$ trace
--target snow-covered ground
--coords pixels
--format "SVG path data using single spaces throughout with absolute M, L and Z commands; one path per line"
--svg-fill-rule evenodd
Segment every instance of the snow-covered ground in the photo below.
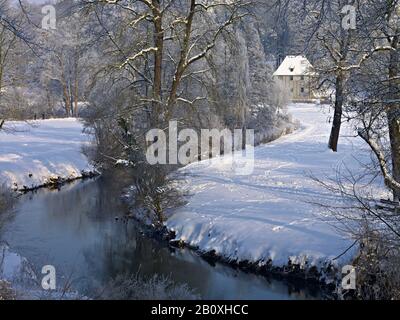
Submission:
M 246 176 L 237 176 L 231 170 L 231 162 L 225 157 L 212 159 L 210 164 L 203 162 L 194 163 L 180 170 L 187 175 L 186 181 L 181 188 L 191 194 L 187 205 L 177 210 L 166 222 L 167 227 L 176 233 L 176 239 L 207 252 L 214 250 L 216 254 L 227 259 L 264 263 L 271 259 L 273 266 L 281 267 L 287 265 L 289 261 L 302 264 L 307 260 L 308 265 L 322 266 L 342 253 L 354 242 L 345 235 L 341 234 L 328 222 L 329 219 L 320 207 L 309 202 L 325 203 L 340 200 L 309 177 L 313 175 L 325 181 L 330 177 L 335 177 L 337 167 L 344 164 L 353 170 L 361 170 L 359 160 L 370 161 L 370 153 L 348 124 L 344 124 L 338 153 L 334 153 L 327 148 L 327 144 L 331 125 L 328 120 L 331 114 L 329 108 L 315 105 L 295 104 L 288 109 L 294 118 L 300 121 L 302 127 L 294 133 L 283 137 L 271 143 L 255 148 L 255 168 L 253 174 Z M 351 258 L 350 253 L 332 263 L 343 264 Z
M 14 189 L 31 188 L 44 185 L 52 179 L 71 179 L 81 177 L 83 172 L 88 172 L 94 170 L 89 164 L 87 159 L 82 153 L 82 145 L 89 143 L 89 135 L 82 133 L 83 125 L 79 120 L 70 118 L 66 119 L 58 119 L 24 122 L 6 122 L 6 128 L 11 130 L 0 131 L 0 183 L 5 183 Z

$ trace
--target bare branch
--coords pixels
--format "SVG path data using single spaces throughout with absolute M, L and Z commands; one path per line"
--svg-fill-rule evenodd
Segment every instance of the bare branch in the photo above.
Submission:
M 376 141 L 370 137 L 366 131 L 362 129 L 358 129 L 358 135 L 368 144 L 378 160 L 380 168 L 384 178 L 385 183 L 391 190 L 395 190 L 400 191 L 400 183 L 396 181 L 390 173 L 387 164 L 387 162 L 383 153 L 381 149 Z

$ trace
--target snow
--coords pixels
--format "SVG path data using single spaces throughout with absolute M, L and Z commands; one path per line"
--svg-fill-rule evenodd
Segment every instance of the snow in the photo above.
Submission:
M 279 67 L 274 73 L 273 75 L 276 76 L 295 76 L 308 75 L 312 74 L 312 66 L 311 64 L 306 57 L 302 56 L 287 56 Z
M 88 172 L 93 170 L 86 157 L 82 153 L 82 146 L 90 142 L 90 136 L 82 132 L 83 126 L 79 120 L 72 118 L 22 122 L 6 122 L 6 131 L 0 131 L 0 183 L 5 183 L 9 186 L 15 189 L 32 188 L 46 184 L 51 179 L 57 178 L 66 179 L 72 179 L 81 177 L 83 171 Z
M 245 176 L 235 175 L 226 156 L 213 159 L 209 162 L 197 162 L 182 168 L 181 173 L 186 175 L 185 181 L 179 188 L 190 194 L 187 205 L 176 210 L 166 222 L 167 228 L 176 233 L 176 239 L 207 252 L 214 250 L 216 254 L 230 260 L 257 262 L 262 265 L 271 260 L 273 266 L 280 267 L 287 265 L 289 260 L 302 266 L 315 266 L 320 268 L 330 262 L 334 265 L 345 264 L 351 259 L 354 249 L 334 262 L 333 259 L 345 251 L 353 242 L 348 235 L 340 233 L 333 226 L 334 221 L 322 209 L 311 202 L 334 203 L 340 199 L 309 177 L 315 176 L 324 181 L 335 176 L 337 167 L 345 165 L 355 172 L 361 169 L 360 160 L 367 162 L 371 160 L 369 151 L 350 125 L 344 123 L 338 153 L 334 153 L 327 148 L 327 144 L 331 125 L 328 121 L 331 114 L 329 107 L 303 104 L 289 106 L 289 111 L 301 124 L 301 128 L 294 133 L 283 137 L 271 143 L 255 148 L 255 167 L 252 174 Z

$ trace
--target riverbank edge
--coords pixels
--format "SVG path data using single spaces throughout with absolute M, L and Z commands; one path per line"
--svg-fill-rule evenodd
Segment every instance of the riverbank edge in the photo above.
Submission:
M 244 272 L 262 276 L 266 278 L 273 278 L 279 280 L 284 280 L 291 283 L 318 289 L 322 291 L 325 296 L 329 299 L 337 299 L 336 292 L 340 285 L 341 281 L 341 273 L 339 268 L 331 261 L 327 260 L 324 266 L 319 267 L 313 266 L 306 268 L 302 267 L 300 264 L 294 263 L 289 259 L 286 265 L 280 266 L 273 265 L 273 261 L 271 259 L 266 262 L 262 261 L 236 260 L 231 259 L 223 255 L 217 254 L 215 250 L 202 250 L 199 246 L 194 246 L 187 242 L 180 239 L 176 239 L 176 235 L 175 231 L 171 230 L 164 226 L 161 231 L 153 229 L 157 236 L 167 242 L 170 247 L 181 249 L 186 248 L 191 250 L 197 254 L 210 264 L 221 263 L 230 266 L 231 268 L 240 270 Z
M 82 170 L 80 175 L 72 177 L 62 177 L 60 176 L 48 178 L 48 180 L 42 184 L 37 185 L 30 187 L 24 186 L 23 188 L 11 189 L 15 192 L 25 193 L 34 191 L 45 188 L 52 189 L 56 189 L 61 187 L 66 184 L 71 183 L 78 180 L 83 180 L 95 178 L 101 175 L 101 172 L 95 169 L 88 171 Z

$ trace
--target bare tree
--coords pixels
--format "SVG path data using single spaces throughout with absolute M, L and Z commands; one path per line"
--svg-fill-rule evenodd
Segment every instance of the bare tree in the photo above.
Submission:
M 107 32 L 111 40 L 120 52 L 124 60 L 118 67 L 123 68 L 128 68 L 135 78 L 139 77 L 146 85 L 148 95 L 142 94 L 141 103 L 150 105 L 151 123 L 156 124 L 162 119 L 167 122 L 174 114 L 177 104 L 190 105 L 197 102 L 199 98 L 190 100 L 183 96 L 181 90 L 182 83 L 185 79 L 189 79 L 195 70 L 191 67 L 202 60 L 215 46 L 218 37 L 222 34 L 235 22 L 247 15 L 245 2 L 239 1 L 228 2 L 222 1 L 206 4 L 200 1 L 192 0 L 185 4 L 175 1 L 144 0 L 130 1 L 115 1 L 103 0 L 95 2 L 98 11 L 102 9 L 99 5 L 113 6 L 125 13 L 120 13 L 129 17 L 129 27 L 146 35 L 147 40 L 133 53 L 128 52 L 111 33 Z M 218 20 L 204 28 L 200 28 L 200 23 L 206 23 L 218 15 Z M 99 22 L 104 26 L 106 25 L 98 14 Z
M 369 38 L 369 42 L 364 48 L 362 57 L 355 65 L 348 66 L 348 70 L 352 69 L 355 73 L 352 83 L 352 106 L 351 111 L 355 113 L 360 126 L 358 132 L 360 137 L 365 140 L 376 157 L 385 183 L 393 192 L 394 201 L 399 201 L 400 195 L 400 127 L 399 123 L 400 113 L 400 66 L 399 41 L 400 37 L 399 12 L 399 1 L 388 1 L 384 2 L 377 0 L 368 3 L 367 10 L 373 22 L 365 26 L 365 33 Z
M 347 67 L 353 64 L 358 58 L 361 53 L 358 47 L 363 40 L 361 36 L 353 26 L 346 27 L 343 23 L 346 13 L 346 6 L 352 6 L 360 9 L 358 0 L 351 1 L 337 0 L 332 1 L 309 1 L 306 8 L 307 12 L 306 27 L 310 36 L 309 41 L 318 48 L 319 52 L 314 58 L 315 62 L 315 67 L 319 74 L 320 82 L 318 89 L 324 88 L 328 91 L 334 90 L 334 112 L 331 131 L 329 141 L 329 148 L 336 152 L 338 149 L 338 144 L 344 109 L 348 92 L 347 87 L 347 83 L 351 70 Z M 313 46 L 306 42 L 307 47 Z
M 0 3 L 0 108 L 4 102 L 4 97 L 6 90 L 15 85 L 16 71 L 16 66 L 12 63 L 14 55 L 19 55 L 18 49 L 23 45 L 32 48 L 33 44 L 31 35 L 28 34 L 25 27 L 25 20 L 21 11 L 17 8 L 8 0 L 1 0 Z M 5 121 L 5 116 L 1 110 L 0 111 L 0 130 L 2 129 Z M 13 72 L 13 76 L 9 75 Z
M 341 196 L 343 201 L 341 204 L 321 204 L 333 217 L 340 230 L 352 235 L 359 247 L 358 255 L 353 262 L 358 271 L 357 299 L 400 299 L 399 289 L 400 279 L 398 270 L 400 255 L 399 197 L 400 193 L 399 160 L 400 156 L 399 141 L 400 130 L 399 123 L 400 116 L 399 37 L 400 28 L 399 11 L 399 1 L 390 1 L 372 0 L 360 4 L 358 11 L 360 21 L 357 32 L 359 36 L 356 44 L 351 44 L 351 50 L 357 53 L 355 60 L 341 68 L 350 75 L 347 80 L 347 95 L 345 109 L 353 122 L 358 128 L 358 136 L 364 140 L 372 152 L 372 163 L 366 164 L 364 172 L 357 174 L 345 168 L 344 172 L 338 172 L 336 180 L 329 183 L 320 183 L 330 190 Z M 376 194 L 383 181 L 393 195 L 393 199 L 379 199 Z

